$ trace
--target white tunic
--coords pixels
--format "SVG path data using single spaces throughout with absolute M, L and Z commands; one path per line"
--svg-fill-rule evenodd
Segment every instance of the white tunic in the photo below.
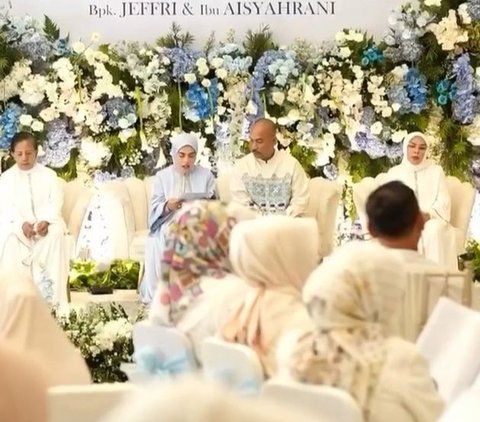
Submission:
M 236 163 L 231 180 L 231 193 L 233 202 L 249 207 L 265 215 L 278 214 L 284 214 L 292 216 L 299 216 L 305 213 L 308 204 L 309 194 L 308 178 L 299 162 L 287 152 L 275 150 L 273 157 L 267 161 L 258 159 L 251 153 L 241 159 Z
M 18 271 L 29 274 L 33 273 L 33 278 L 44 298 L 50 302 L 62 303 L 67 301 L 67 291 L 66 286 L 68 278 L 69 262 L 69 250 L 67 241 L 65 224 L 61 215 L 63 200 L 63 192 L 57 176 L 54 171 L 36 163 L 32 170 L 26 171 L 21 170 L 15 165 L 0 176 L 0 196 L 2 200 L 0 204 L 0 270 Z M 49 223 L 48 234 L 44 237 L 36 236 L 32 239 L 27 239 L 24 235 L 22 229 L 23 223 L 28 222 L 33 224 L 45 221 Z

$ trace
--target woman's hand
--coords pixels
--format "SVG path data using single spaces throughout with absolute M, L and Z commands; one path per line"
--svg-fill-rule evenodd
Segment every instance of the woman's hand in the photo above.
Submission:
M 168 200 L 166 205 L 169 211 L 175 211 L 181 208 L 183 201 L 183 200 L 175 198 L 172 198 Z

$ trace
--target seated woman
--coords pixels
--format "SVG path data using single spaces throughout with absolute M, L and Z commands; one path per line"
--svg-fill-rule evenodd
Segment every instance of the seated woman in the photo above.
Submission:
M 140 294 L 143 302 L 150 303 L 157 285 L 161 277 L 161 260 L 165 244 L 165 234 L 175 212 L 180 209 L 184 200 L 190 195 L 197 194 L 207 199 L 215 197 L 215 179 L 212 173 L 207 169 L 195 164 L 198 148 L 198 140 L 192 135 L 183 133 L 172 137 L 171 155 L 173 159 L 173 164 L 159 172 L 155 177 L 150 207 L 149 224 L 149 235 L 147 239 L 145 253 L 145 273 L 140 288 Z
M 385 180 L 386 182 L 396 180 L 400 181 L 411 188 L 415 193 L 425 220 L 425 224 L 419 244 L 419 252 L 429 259 L 441 265 L 448 270 L 458 270 L 455 230 L 450 224 L 451 201 L 446 183 L 446 178 L 442 168 L 427 159 L 428 148 L 427 137 L 420 132 L 413 132 L 406 137 L 403 144 L 404 155 L 401 164 L 390 169 Z
M 88 368 L 80 352 L 70 341 L 53 317 L 49 308 L 40 294 L 32 279 L 21 274 L 13 273 L 0 273 L 0 341 L 7 341 L 18 350 L 29 353 L 42 364 L 45 369 L 46 380 L 47 386 L 83 384 L 90 384 L 91 380 Z
M 427 365 L 414 344 L 393 336 L 398 328 L 398 321 L 406 283 L 406 268 L 400 259 L 389 250 L 375 243 L 365 242 L 353 242 L 336 250 L 331 257 L 312 273 L 304 289 L 304 300 L 315 325 L 315 330 L 296 339 L 293 347 L 282 340 L 282 347 L 295 351 L 289 356 L 290 375 L 302 382 L 332 386 L 346 390 L 354 397 L 363 411 L 366 422 L 435 422 L 442 412 L 443 404 L 430 377 Z
M 273 376 L 276 372 L 275 350 L 277 341 L 283 333 L 291 329 L 300 328 L 311 330 L 313 326 L 310 318 L 301 300 L 301 291 L 308 276 L 317 265 L 318 253 L 318 232 L 315 220 L 307 218 L 298 219 L 285 216 L 271 216 L 240 223 L 233 229 L 230 245 L 230 258 L 234 271 L 253 288 L 243 298 L 241 303 L 220 332 L 222 337 L 228 341 L 247 345 L 257 353 L 267 376 Z
M 220 324 L 225 321 L 227 315 L 249 287 L 241 279 L 233 275 L 229 258 L 229 245 L 230 233 L 237 220 L 220 201 L 195 201 L 184 206 L 176 215 L 170 226 L 167 236 L 162 267 L 162 279 L 152 301 L 149 318 L 154 324 L 175 326 L 191 338 L 198 357 L 202 340 L 208 336 L 215 335 Z M 234 209 L 232 214 L 239 214 L 239 209 Z

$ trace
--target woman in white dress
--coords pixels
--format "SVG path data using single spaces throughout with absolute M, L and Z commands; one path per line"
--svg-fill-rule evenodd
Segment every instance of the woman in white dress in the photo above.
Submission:
M 406 280 L 406 268 L 404 263 L 391 251 L 375 243 L 367 242 L 352 242 L 339 248 L 310 275 L 303 292 L 303 298 L 316 328 L 305 335 L 293 333 L 281 341 L 284 362 L 288 365 L 290 375 L 301 382 L 332 386 L 343 389 L 350 393 L 360 406 L 367 422 L 435 422 L 443 410 L 443 403 L 430 376 L 427 364 L 418 351 L 415 345 L 395 336 L 398 332 Z
M 427 137 L 422 132 L 413 132 L 406 136 L 403 145 L 404 156 L 401 163 L 389 170 L 385 182 L 395 180 L 401 181 L 415 192 L 421 210 L 425 220 L 425 226 L 418 246 L 420 252 L 427 258 L 441 265 L 448 270 L 458 270 L 455 228 L 450 225 L 451 199 L 447 188 L 445 174 L 440 166 L 427 159 L 428 149 Z

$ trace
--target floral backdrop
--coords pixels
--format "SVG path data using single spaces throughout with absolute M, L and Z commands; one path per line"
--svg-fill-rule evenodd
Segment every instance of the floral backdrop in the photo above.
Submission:
M 133 43 L 103 44 L 97 33 L 89 41 L 72 41 L 47 16 L 43 22 L 5 14 L 0 19 L 0 145 L 3 169 L 12 164 L 7 152 L 11 137 L 18 130 L 33 131 L 42 142 L 41 161 L 67 179 L 86 177 L 101 180 L 132 175 L 145 176 L 167 163 L 170 133 L 180 130 L 197 133 L 201 140 L 200 162 L 216 171 L 229 166 L 244 153 L 249 125 L 256 117 L 265 116 L 277 121 L 279 142 L 296 156 L 310 175 L 353 180 L 379 173 L 398 161 L 402 155 L 401 143 L 407 131 L 422 130 L 432 136 L 434 155 L 449 173 L 463 179 L 480 181 L 480 0 L 424 0 L 415 5 L 407 5 L 392 13 L 384 39 L 375 41 L 361 30 L 347 29 L 336 34 L 334 40 L 318 46 L 301 39 L 289 46 L 278 46 L 267 26 L 238 40 L 233 32 L 226 39 L 217 40 L 213 35 L 202 49 L 193 49 L 193 36 L 175 25 L 153 45 Z

